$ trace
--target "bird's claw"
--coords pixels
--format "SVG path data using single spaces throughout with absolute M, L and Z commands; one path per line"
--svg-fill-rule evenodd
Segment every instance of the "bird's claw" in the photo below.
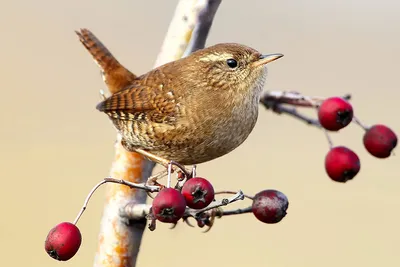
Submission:
M 187 218 L 183 218 L 183 221 L 190 227 L 194 227 L 194 225 L 190 223 L 189 218 L 188 220 L 188 216 Z
M 171 230 L 175 228 L 176 228 L 177 224 L 177 222 L 175 223 L 173 223 L 171 227 L 168 229 L 172 229 Z
M 156 228 L 156 218 L 153 213 L 152 208 L 150 208 L 150 211 L 148 215 L 147 214 L 147 218 L 150 222 L 148 226 L 148 227 L 150 231 L 154 231 Z

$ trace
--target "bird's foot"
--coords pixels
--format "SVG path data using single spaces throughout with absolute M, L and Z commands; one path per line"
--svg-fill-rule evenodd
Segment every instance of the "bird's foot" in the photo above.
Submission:
M 100 92 L 100 96 L 103 101 L 107 99 L 107 97 L 104 91 L 105 90 L 100 89 L 99 94 Z

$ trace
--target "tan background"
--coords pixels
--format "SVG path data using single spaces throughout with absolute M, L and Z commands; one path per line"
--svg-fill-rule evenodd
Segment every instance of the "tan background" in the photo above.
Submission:
M 74 219 L 89 189 L 108 173 L 113 154 L 114 130 L 106 117 L 95 110 L 99 97 L 98 91 L 105 88 L 97 68 L 74 34 L 74 30 L 84 26 L 91 29 L 127 67 L 139 75 L 150 69 L 159 50 L 177 1 L 103 1 L 95 0 L 77 1 L 6 1 L 2 0 L 0 8 L 0 85 L 2 93 L 0 100 L 2 129 L 0 135 L 2 141 L 0 153 L 2 180 L 0 195 L 1 206 L 0 235 L 1 266 L 91 266 L 95 252 L 104 194 L 102 189 L 96 194 L 80 224 L 84 240 L 78 255 L 67 263 L 55 262 L 44 253 L 43 243 L 49 229 L 59 222 Z M 358 153 L 362 161 L 362 170 L 354 180 L 346 184 L 335 184 L 328 179 L 323 168 L 323 160 L 328 147 L 323 133 L 287 117 L 281 117 L 261 109 L 258 125 L 243 146 L 227 156 L 200 166 L 200 174 L 211 179 L 217 189 L 242 189 L 251 195 L 264 188 L 277 188 L 290 198 L 289 214 L 279 225 L 264 225 L 249 215 L 219 220 L 209 234 L 181 225 L 172 231 L 164 224 L 154 232 L 145 232 L 138 266 L 206 266 L 254 266 L 328 267 L 333 266 L 400 266 L 398 254 L 400 216 L 398 212 L 400 201 L 399 159 L 378 160 L 367 154 L 362 145 L 362 130 L 354 125 L 333 136 L 335 143 L 349 146 Z M 313 0 L 297 1 L 224 1 L 220 7 L 208 43 L 229 42 L 245 43 L 266 53 L 281 52 L 286 56 L 270 65 L 270 74 L 266 89 L 298 90 L 306 94 L 329 96 L 351 92 L 354 96 L 355 113 L 366 123 L 386 123 L 396 130 L 400 129 L 399 119 L 400 1 L 379 0 L 328 1 Z

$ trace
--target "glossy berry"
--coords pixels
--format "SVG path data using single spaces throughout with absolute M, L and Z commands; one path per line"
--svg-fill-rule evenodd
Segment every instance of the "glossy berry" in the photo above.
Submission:
M 253 201 L 252 207 L 252 211 L 256 218 L 262 222 L 270 224 L 274 224 L 279 222 L 287 215 L 286 211 L 288 208 L 289 203 L 287 197 L 282 193 L 278 191 L 274 190 L 265 190 L 256 194 Z
M 57 260 L 62 261 L 66 261 L 73 257 L 79 249 L 82 240 L 80 230 L 73 224 L 68 222 L 64 222 L 57 225 L 51 230 L 47 236 L 45 243 L 45 249 L 49 256 Z
M 373 126 L 366 131 L 363 138 L 363 142 L 365 147 L 370 154 L 378 158 L 386 158 L 390 156 L 392 151 L 397 145 L 397 137 L 395 133 L 391 129 L 384 125 L 378 125 Z
M 352 121 L 353 117 L 353 109 L 350 103 L 342 98 L 338 97 L 331 97 L 322 102 L 318 110 L 318 117 L 319 121 L 324 128 L 331 131 L 337 131 L 345 127 Z
M 207 180 L 203 178 L 199 177 L 195 177 L 190 179 L 186 181 L 182 189 L 182 193 L 186 201 L 186 205 L 194 209 L 201 209 L 206 207 L 213 201 L 214 197 L 214 190 L 212 184 Z
M 185 199 L 180 192 L 173 188 L 165 188 L 159 192 L 153 201 L 152 207 L 152 211 L 154 215 L 159 221 L 167 223 L 175 223 L 183 217 L 185 211 L 186 205 Z
M 335 181 L 344 183 L 352 179 L 356 176 L 360 169 L 360 161 L 358 156 L 351 150 L 343 146 L 339 146 L 331 149 L 328 153 L 325 158 L 325 168 L 328 175 L 331 179 Z

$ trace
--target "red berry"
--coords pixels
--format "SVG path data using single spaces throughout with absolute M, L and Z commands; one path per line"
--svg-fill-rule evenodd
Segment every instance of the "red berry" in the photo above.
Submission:
M 199 177 L 195 177 L 190 179 L 186 181 L 182 189 L 182 193 L 186 201 L 186 205 L 194 209 L 201 209 L 206 207 L 213 201 L 214 197 L 214 190 L 212 184 L 207 180 L 203 178 Z
M 370 154 L 378 158 L 386 158 L 390 156 L 392 151 L 397 145 L 397 137 L 395 133 L 391 129 L 384 125 L 378 125 L 373 126 L 366 131 L 363 138 L 363 142 L 365 147 Z
M 158 220 L 162 222 L 169 223 L 175 223 L 183 217 L 186 207 L 186 203 L 184 198 L 180 192 L 173 188 L 165 188 L 159 192 L 153 201 L 152 208 L 153 213 Z
M 68 222 L 64 222 L 57 225 L 51 230 L 47 236 L 45 243 L 45 249 L 49 256 L 57 260 L 62 261 L 66 261 L 73 257 L 79 249 L 82 240 L 80 230 L 73 224 Z
M 270 224 L 274 224 L 279 222 L 287 215 L 286 211 L 288 208 L 289 203 L 287 197 L 282 193 L 278 191 L 274 190 L 265 190 L 256 194 L 253 201 L 252 207 L 252 211 L 256 218 L 262 222 Z
M 335 147 L 330 150 L 326 156 L 325 161 L 325 168 L 328 175 L 331 179 L 335 181 L 344 183 L 351 179 L 352 179 L 356 176 L 360 169 L 360 161 L 358 156 L 351 150 L 343 146 L 338 146 L 340 147 Z
M 331 131 L 337 131 L 345 127 L 352 121 L 353 117 L 353 109 L 350 103 L 342 98 L 338 97 L 331 97 L 322 102 L 318 110 L 318 115 L 319 121 L 324 128 Z

